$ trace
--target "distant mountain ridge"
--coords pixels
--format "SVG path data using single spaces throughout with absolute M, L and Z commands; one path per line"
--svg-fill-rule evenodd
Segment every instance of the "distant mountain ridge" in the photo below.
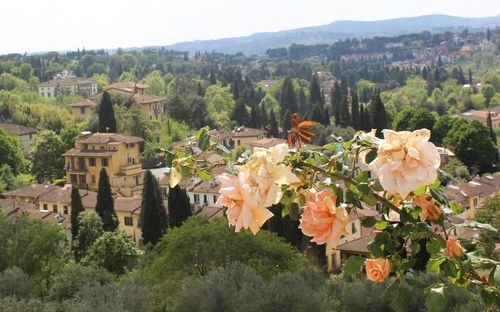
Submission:
M 357 21 L 343 20 L 324 25 L 273 32 L 256 33 L 249 36 L 218 39 L 181 42 L 166 46 L 170 49 L 186 51 L 193 53 L 197 51 L 214 51 L 231 54 L 242 52 L 247 55 L 254 54 L 264 54 L 268 48 L 287 47 L 293 43 L 300 44 L 330 44 L 334 41 L 351 37 L 393 36 L 408 33 L 426 31 L 433 31 L 460 30 L 465 28 L 474 29 L 484 29 L 488 27 L 492 28 L 500 26 L 500 15 L 492 17 L 472 18 L 458 17 L 438 14 L 413 17 L 408 17 L 374 21 Z

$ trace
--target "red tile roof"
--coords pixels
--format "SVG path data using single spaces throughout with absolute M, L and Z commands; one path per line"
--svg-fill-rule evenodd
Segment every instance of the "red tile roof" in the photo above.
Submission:
M 11 135 L 18 135 L 16 136 L 28 134 L 33 134 L 37 133 L 36 129 L 31 128 L 20 125 L 9 123 L 0 123 L 0 128 L 1 128 L 7 133 Z

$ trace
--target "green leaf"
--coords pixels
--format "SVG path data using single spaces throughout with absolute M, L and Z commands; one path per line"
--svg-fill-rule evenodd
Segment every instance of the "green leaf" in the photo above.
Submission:
M 217 149 L 221 152 L 225 154 L 230 154 L 230 151 L 223 145 L 219 143 L 217 145 Z
M 380 180 L 376 180 L 376 181 L 372 183 L 372 186 L 371 184 L 373 190 L 377 192 L 381 192 L 385 190 L 383 188 L 382 186 L 379 181 Z
M 475 221 L 471 220 L 467 220 L 463 223 L 461 223 L 454 226 L 459 227 L 469 227 L 479 229 L 483 229 L 488 231 L 497 232 L 497 229 L 492 226 L 489 224 L 482 223 Z
M 384 256 L 382 249 L 379 244 L 375 241 L 372 241 L 367 247 L 371 254 L 376 258 L 380 258 Z
M 375 224 L 375 228 L 378 230 L 384 230 L 389 224 L 389 222 L 387 221 L 377 221 Z
M 438 284 L 434 286 L 436 287 L 431 287 L 425 294 L 425 305 L 430 312 L 439 312 L 444 311 L 447 306 L 447 299 L 445 295 L 444 296 L 445 288 L 443 284 Z
M 343 271 L 347 274 L 352 275 L 360 272 L 364 262 L 362 258 L 358 256 L 350 256 L 347 260 L 344 266 Z
M 375 206 L 377 204 L 377 200 L 373 194 L 374 193 L 369 192 L 367 195 L 363 195 L 363 201 L 370 206 Z
M 448 199 L 445 193 L 438 189 L 430 189 L 431 194 L 434 199 L 440 203 L 446 205 L 448 205 Z
M 427 271 L 434 272 L 439 272 L 439 270 L 441 263 L 442 263 L 447 259 L 444 257 L 439 257 L 441 258 L 434 259 L 430 259 L 428 262 L 426 267 Z
M 427 287 L 427 285 L 419 279 L 413 278 L 407 278 L 409 277 L 405 278 L 406 282 L 410 285 L 414 287 L 416 287 L 420 289 L 423 289 Z
M 172 167 L 172 161 L 177 158 L 176 154 L 170 151 L 165 151 L 165 158 L 166 166 L 168 167 Z
M 409 301 L 413 294 L 408 288 L 403 285 L 399 285 L 401 286 L 398 289 L 397 294 L 393 301 L 390 303 L 390 307 L 395 311 L 398 312 L 403 312 L 407 311 Z
M 450 202 L 450 209 L 456 214 L 461 214 L 463 211 L 463 207 L 459 204 L 452 202 Z
M 369 178 L 369 176 L 368 171 L 364 171 L 362 172 L 355 177 L 355 181 L 359 183 L 364 182 L 366 182 Z
M 361 220 L 361 225 L 364 227 L 369 228 L 374 226 L 377 221 L 377 219 L 371 216 L 367 217 L 362 217 Z
M 439 187 L 441 185 L 441 181 L 438 179 L 432 184 L 428 186 L 432 189 L 435 189 Z
M 492 289 L 486 287 L 482 289 L 480 293 L 482 299 L 485 304 L 489 306 L 494 304 L 493 303 L 495 302 L 495 295 Z
M 365 163 L 368 164 L 372 162 L 377 156 L 378 155 L 377 150 L 378 149 L 372 149 L 366 154 L 365 159 Z
M 210 146 L 210 136 L 207 129 L 205 128 L 201 128 L 197 134 L 197 135 L 199 142 L 199 147 L 202 151 L 206 151 Z
M 426 190 L 426 186 L 425 185 L 423 186 L 418 189 L 414 191 L 413 192 L 414 195 L 417 196 L 425 194 Z
M 289 207 L 289 216 L 291 220 L 295 220 L 294 221 L 299 219 L 299 212 L 300 208 L 298 204 L 294 202 Z
M 398 279 L 394 279 L 392 283 L 385 289 L 381 296 L 383 299 L 390 300 L 394 299 L 398 292 L 398 290 L 400 282 Z
M 457 269 L 455 263 L 451 260 L 447 259 L 442 263 L 440 264 L 440 268 L 441 270 L 446 276 L 455 278 L 457 275 Z
M 369 187 L 367 183 L 362 183 L 358 184 L 357 188 L 364 196 L 368 195 L 370 191 Z
M 203 180 L 206 181 L 211 181 L 212 177 L 207 171 L 201 170 L 199 171 L 198 172 L 198 177 Z
M 441 243 L 437 240 L 431 240 L 427 242 L 426 247 L 427 252 L 432 255 L 440 252 L 442 247 Z

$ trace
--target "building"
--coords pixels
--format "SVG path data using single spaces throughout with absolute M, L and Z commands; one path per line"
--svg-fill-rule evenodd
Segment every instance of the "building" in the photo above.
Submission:
M 162 121 L 164 113 L 166 106 L 166 99 L 162 97 L 151 95 L 138 94 L 134 94 L 133 97 L 134 101 L 139 105 L 140 105 L 142 113 L 147 116 L 149 120 L 155 120 Z
M 493 128 L 500 128 L 500 105 L 497 106 L 489 109 L 479 110 L 475 110 L 473 109 L 460 114 L 459 116 L 462 118 L 469 120 L 477 120 L 483 123 L 483 124 L 487 125 L 487 121 L 489 113 L 491 115 L 492 123 Z
M 66 216 L 70 215 L 71 211 L 71 194 L 72 186 L 68 184 L 60 188 L 55 189 L 50 192 L 39 197 L 37 201 L 38 203 L 38 207 L 40 211 L 51 211 L 60 215 L 61 216 Z M 82 204 L 85 210 L 94 210 L 97 202 L 97 193 L 92 191 L 84 190 L 79 190 L 80 195 L 82 202 Z
M 149 88 L 149 86 L 145 84 L 130 82 L 117 82 L 104 87 L 104 91 L 113 92 L 119 92 L 127 94 L 138 94 L 143 95 L 145 90 L 145 89 Z
M 55 79 L 40 83 L 39 88 L 39 94 L 46 98 L 55 97 L 61 95 L 73 95 L 77 94 L 82 96 L 87 97 L 94 95 L 98 92 L 97 84 L 94 80 L 85 78 L 73 77 L 66 78 Z
M 88 99 L 84 100 L 76 103 L 70 104 L 68 106 L 72 115 L 75 119 L 75 120 L 80 121 L 84 120 L 91 116 L 93 111 L 97 105 L 97 104 L 94 100 Z
M 119 222 L 118 231 L 126 234 L 130 236 L 137 245 L 142 246 L 142 233 L 141 229 L 139 225 L 139 219 L 141 208 L 141 198 L 140 194 L 132 197 L 117 197 L 114 201 L 115 209 Z
M 5 198 L 16 201 L 37 204 L 40 197 L 58 188 L 59 187 L 54 185 L 48 184 L 39 184 L 36 183 L 29 185 L 13 190 L 6 192 L 2 194 Z
M 75 148 L 71 149 L 64 154 L 67 183 L 77 185 L 82 189 L 97 191 L 98 188 L 99 176 L 101 168 L 105 168 L 110 180 L 112 191 L 123 196 L 132 196 L 136 194 L 140 194 L 142 190 L 142 167 L 140 157 L 140 145 L 144 140 L 138 137 L 127 136 L 115 133 L 98 133 L 82 132 L 79 136 L 75 138 Z
M 259 140 L 264 138 L 265 132 L 264 130 L 245 127 L 246 126 L 240 126 L 229 132 L 223 132 L 218 135 L 227 145 L 227 147 L 232 148 L 237 148 L 241 146 L 247 148 L 245 147 L 249 147 L 248 143 L 254 141 Z
M 271 137 L 272 138 L 264 138 L 257 140 L 248 142 L 248 146 L 250 147 L 252 152 L 253 152 L 255 148 L 263 148 L 268 149 L 277 145 L 282 144 L 288 144 L 287 140 L 284 139 Z M 312 144 L 302 144 L 302 148 L 311 150 L 316 151 L 320 151 L 324 149 L 322 146 L 320 146 Z
M 441 164 L 441 166 L 446 165 L 449 161 L 451 157 L 455 157 L 455 155 L 452 151 L 447 148 L 443 147 L 436 147 L 437 150 L 440 156 Z
M 2 128 L 7 134 L 18 137 L 21 143 L 23 148 L 23 152 L 25 156 L 28 156 L 32 143 L 36 136 L 37 131 L 35 129 L 27 127 L 20 125 L 9 123 L 0 123 L 0 128 Z

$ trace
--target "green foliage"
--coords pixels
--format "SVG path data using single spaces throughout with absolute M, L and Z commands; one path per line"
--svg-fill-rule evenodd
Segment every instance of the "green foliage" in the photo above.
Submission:
M 227 128 L 231 125 L 230 114 L 234 109 L 236 103 L 230 90 L 230 86 L 222 87 L 218 84 L 209 86 L 206 90 L 204 98 L 207 105 L 208 112 L 211 118 L 214 122 L 218 129 L 222 129 Z
M 83 212 L 78 215 L 78 233 L 75 240 L 73 242 L 73 248 L 75 255 L 75 259 L 78 261 L 84 258 L 87 254 L 89 249 L 100 236 L 104 233 L 102 220 L 95 212 L 87 213 Z
M 54 132 L 50 130 L 44 130 L 39 132 L 34 141 L 30 151 L 31 165 L 30 171 L 36 178 L 39 182 L 50 181 L 54 179 L 61 178 L 64 174 L 64 161 L 63 154 L 65 151 L 60 137 Z
M 0 193 L 14 189 L 20 186 L 21 183 L 18 180 L 15 176 L 10 166 L 6 164 L 2 164 L 1 166 L 0 164 Z
M 98 131 L 104 133 L 108 132 L 111 133 L 116 133 L 117 131 L 116 121 L 111 100 L 111 96 L 108 92 L 104 92 L 99 107 L 98 121 L 99 121 L 98 127 Z
M 130 237 L 124 235 L 116 232 L 106 232 L 101 236 L 99 237 L 89 249 L 86 256 L 82 259 L 82 263 L 89 264 L 94 264 L 102 267 L 112 273 L 120 275 L 133 268 L 137 261 L 140 254 L 140 252 L 135 246 Z
M 149 87 L 146 91 L 149 94 L 161 96 L 165 96 L 166 94 L 166 85 L 164 80 L 160 71 L 156 70 L 154 70 L 145 76 L 142 82 L 150 86 Z
M 74 140 L 79 134 L 83 129 L 80 125 L 76 125 L 72 123 L 68 122 L 61 131 L 60 134 L 60 138 L 62 142 L 63 146 L 62 148 L 64 151 L 68 151 L 69 149 L 74 148 Z
M 172 228 L 181 226 L 192 214 L 192 211 L 189 198 L 187 194 L 186 190 L 177 185 L 169 190 L 168 197 L 168 219 L 169 227 Z
M 377 136 L 380 137 L 382 136 L 382 130 L 388 128 L 389 120 L 388 116 L 379 94 L 375 94 L 371 100 L 370 111 L 371 123 L 374 129 L 377 129 Z
M 34 284 L 30 277 L 19 268 L 15 266 L 5 269 L 0 275 L 0 297 L 9 296 L 14 296 L 18 298 L 29 298 L 32 294 L 34 290 Z
M 114 208 L 114 201 L 112 196 L 110 182 L 105 168 L 101 168 L 99 179 L 98 189 L 97 196 L 97 201 L 95 209 L 96 213 L 101 217 L 103 223 L 103 227 L 104 231 L 114 231 L 118 226 L 119 221 Z
M 485 200 L 480 208 L 477 209 L 474 219 L 479 222 L 491 224 L 496 230 L 500 229 L 500 196 L 496 196 L 492 197 Z M 485 254 L 490 257 L 494 258 L 495 247 L 495 243 L 499 238 L 499 232 L 489 231 L 482 229 L 480 235 L 480 240 L 482 243 L 485 250 Z
M 447 184 L 451 181 L 467 182 L 471 180 L 471 177 L 468 169 L 460 160 L 455 157 L 451 157 L 446 165 L 440 168 L 445 174 L 440 173 L 439 179 L 443 185 Z
M 163 204 L 163 199 L 157 181 L 149 169 L 144 174 L 144 186 L 142 194 L 141 208 L 139 220 L 144 244 L 152 243 L 154 245 L 158 242 L 165 232 L 167 228 L 168 224 L 167 216 L 165 208 Z
M 82 202 L 79 190 L 77 186 L 73 184 L 71 191 L 71 209 L 70 213 L 71 223 L 71 232 L 73 241 L 77 238 L 78 234 L 79 226 L 79 215 L 83 212 L 85 211 Z
M 23 160 L 22 147 L 20 141 L 16 138 L 7 134 L 0 127 L 0 164 L 9 166 L 12 171 L 14 175 L 18 173 L 23 170 Z
M 416 108 L 408 106 L 396 115 L 394 119 L 392 124 L 392 128 L 397 131 L 416 131 L 414 130 L 425 128 L 432 131 L 436 120 L 434 116 L 427 110 L 422 108 Z

